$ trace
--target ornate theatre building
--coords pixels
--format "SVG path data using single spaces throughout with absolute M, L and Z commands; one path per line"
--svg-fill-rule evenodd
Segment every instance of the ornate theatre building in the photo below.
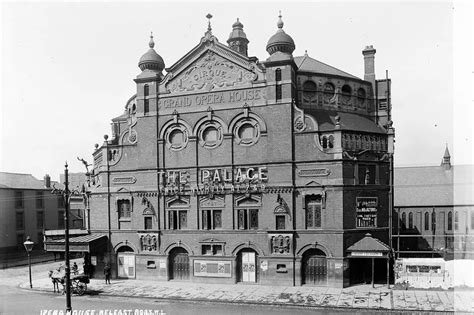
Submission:
M 363 50 L 365 69 L 364 80 L 304 55 L 292 56 L 296 44 L 284 30 L 280 15 L 275 34 L 270 38 L 266 47 L 269 57 L 263 61 L 247 55 L 248 40 L 238 19 L 234 24 L 226 45 L 212 35 L 211 24 L 196 46 L 168 68 L 155 50 L 152 36 L 148 50 L 139 61 L 140 74 L 135 78 L 136 92 L 127 102 L 125 112 L 112 120 L 112 136 L 95 149 L 90 204 L 90 233 L 108 239 L 108 252 L 91 254 L 96 273 L 100 274 L 104 263 L 110 262 L 116 277 L 227 283 L 250 282 L 265 284 L 345 286 L 370 279 L 371 265 L 376 271 L 375 280 L 385 281 L 389 254 L 390 162 L 393 152 L 394 131 L 391 127 L 388 96 L 389 79 L 376 80 L 374 72 L 374 48 L 369 46 Z

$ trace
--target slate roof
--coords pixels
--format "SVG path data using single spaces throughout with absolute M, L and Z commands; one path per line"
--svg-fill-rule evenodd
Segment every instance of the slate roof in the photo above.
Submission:
M 473 188 L 474 165 L 454 165 L 447 170 L 440 166 L 404 167 L 395 167 L 394 172 L 394 201 L 395 207 L 424 206 L 440 206 L 463 205 L 474 205 Z
M 44 186 L 44 181 L 36 178 L 30 174 L 13 173 L 5 172 L 0 172 L 0 188 L 6 188 L 29 189 L 49 189 Z
M 372 120 L 366 116 L 351 113 L 314 109 L 305 109 L 305 114 L 308 114 L 315 118 L 318 124 L 319 131 L 327 131 L 335 129 L 336 121 L 335 117 L 338 115 L 340 118 L 340 130 L 349 130 L 366 132 L 375 133 L 379 133 L 386 134 L 386 130 L 378 125 Z
M 372 237 L 370 233 L 367 233 L 364 238 L 363 238 L 348 248 L 347 251 L 359 251 L 368 252 L 366 251 L 375 252 L 386 252 L 390 250 L 389 246 L 385 244 L 381 241 L 376 238 Z
M 302 56 L 293 57 L 299 71 L 304 72 L 309 72 L 334 75 L 345 77 L 349 77 L 355 79 L 362 80 L 355 76 L 348 73 L 326 64 L 310 57 L 307 55 Z

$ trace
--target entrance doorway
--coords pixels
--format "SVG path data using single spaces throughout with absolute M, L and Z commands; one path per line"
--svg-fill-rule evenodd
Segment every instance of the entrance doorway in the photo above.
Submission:
M 372 278 L 372 258 L 352 258 L 349 260 L 350 280 L 350 285 L 365 284 L 371 284 Z M 374 284 L 383 284 L 387 283 L 387 259 L 375 258 L 377 259 L 373 259 L 374 267 Z
M 117 263 L 118 277 L 125 278 L 135 278 L 135 255 L 132 248 L 128 246 L 121 246 L 117 251 Z
M 303 255 L 302 266 L 302 276 L 303 284 L 316 285 L 327 285 L 327 260 L 326 256 L 324 252 L 318 249 L 310 249 Z
M 170 268 L 169 266 L 170 279 L 184 280 L 188 280 L 189 276 L 190 264 L 188 252 L 184 248 L 180 247 L 175 247 L 177 248 L 172 249 L 169 255 Z
M 242 282 L 249 283 L 253 283 L 257 282 L 257 267 L 256 269 L 257 261 L 258 256 L 256 252 L 250 249 L 245 249 L 240 251 L 238 255 L 238 267 L 237 265 L 240 281 Z

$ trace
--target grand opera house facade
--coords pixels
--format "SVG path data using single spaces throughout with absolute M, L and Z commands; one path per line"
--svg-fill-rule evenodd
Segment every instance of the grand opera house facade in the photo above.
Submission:
M 365 281 L 375 269 L 375 281 L 385 282 L 390 256 L 391 160 L 393 156 L 394 131 L 390 118 L 390 82 L 388 78 L 376 80 L 374 66 L 375 49 L 369 45 L 362 51 L 365 73 L 362 79 L 323 63 L 307 55 L 293 56 L 295 42 L 285 31 L 280 15 L 275 34 L 269 38 L 266 48 L 269 57 L 262 61 L 247 55 L 249 42 L 238 18 L 225 44 L 212 35 L 211 25 L 193 48 L 168 68 L 156 50 L 151 36 L 148 51 L 139 59 L 140 74 L 135 78 L 136 92 L 126 103 L 125 112 L 112 120 L 112 135 L 94 149 L 89 203 L 90 209 L 89 235 L 75 239 L 89 246 L 88 258 L 99 276 L 105 263 L 112 264 L 113 277 L 222 283 L 247 283 L 286 285 L 316 285 L 341 287 Z M 93 245 L 103 239 L 102 249 L 94 251 Z

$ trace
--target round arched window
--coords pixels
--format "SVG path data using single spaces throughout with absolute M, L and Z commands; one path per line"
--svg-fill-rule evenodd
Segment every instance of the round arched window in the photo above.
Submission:
M 177 129 L 174 129 L 170 134 L 169 139 L 171 144 L 175 146 L 179 146 L 183 144 L 184 142 L 184 134 L 181 130 Z
M 363 104 L 365 100 L 366 96 L 366 92 L 363 88 L 359 88 L 357 91 L 357 96 L 358 102 L 359 104 Z
M 186 147 L 186 146 L 188 142 L 188 134 L 187 130 L 185 126 L 180 124 L 174 124 L 174 125 L 168 128 L 166 132 L 164 137 L 166 142 L 166 146 L 171 150 L 176 151 L 178 151 Z
M 350 100 L 352 91 L 351 87 L 348 85 L 346 84 L 342 86 L 341 90 L 342 98 L 344 102 L 348 102 Z
M 214 121 L 208 121 L 203 124 L 200 128 L 198 135 L 200 145 L 209 149 L 212 149 L 220 145 L 223 139 L 222 126 L 218 122 Z
M 315 99 L 317 91 L 317 85 L 313 81 L 307 80 L 309 81 L 304 82 L 303 87 L 303 96 L 305 101 L 311 101 Z
M 257 121 L 251 118 L 248 118 L 241 120 L 237 123 L 235 127 L 234 134 L 236 140 L 238 144 L 250 146 L 248 145 L 256 144 L 260 136 L 260 127 Z
M 324 85 L 324 98 L 327 102 L 328 101 L 334 96 L 335 90 L 335 85 L 330 82 L 326 82 Z

